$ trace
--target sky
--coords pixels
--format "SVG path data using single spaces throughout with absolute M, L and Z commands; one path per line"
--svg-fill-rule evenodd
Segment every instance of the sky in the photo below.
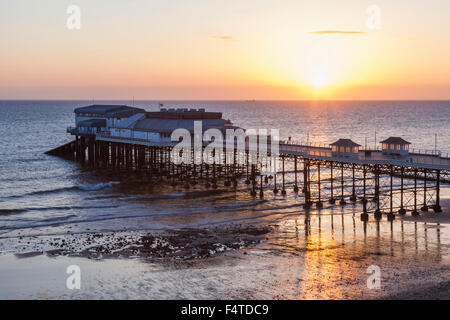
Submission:
M 237 100 L 242 99 L 279 100 L 340 99 L 346 100 L 437 99 L 450 99 L 450 1 L 446 0 L 226 0 L 30 0 L 0 0 L 0 99 L 171 99 Z M 75 16 L 66 9 L 75 4 L 80 10 L 80 29 L 69 29 L 66 22 Z

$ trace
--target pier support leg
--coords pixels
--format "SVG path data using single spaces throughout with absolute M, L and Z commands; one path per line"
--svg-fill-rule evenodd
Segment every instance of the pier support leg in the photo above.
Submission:
M 245 184 L 248 185 L 250 184 L 249 173 L 249 151 L 246 151 L 246 156 L 245 154 L 246 160 L 245 158 L 246 174 L 246 179 Z
M 209 181 L 209 164 L 205 164 L 206 177 L 205 179 L 206 181 L 205 186 L 207 189 L 210 188 L 211 185 Z
M 401 167 L 401 172 L 400 177 L 401 181 L 400 194 L 400 208 L 398 212 L 398 213 L 402 215 L 406 214 L 406 210 L 404 208 L 404 167 Z
M 86 159 L 86 146 L 85 139 L 84 137 L 80 137 L 79 140 L 79 161 L 82 163 L 84 163 Z
M 212 185 L 213 189 L 217 189 L 216 171 L 216 164 L 214 159 L 213 166 L 213 174 Z
M 285 158 L 286 157 L 282 156 L 282 188 L 281 193 L 284 197 L 286 195 L 285 182 Z
M 305 159 L 304 160 L 304 184 L 303 188 L 305 197 L 305 202 L 303 207 L 308 210 L 311 206 L 310 191 L 309 170 L 309 161 Z
M 76 160 L 79 160 L 79 140 L 78 136 L 75 136 L 75 137 L 74 154 L 75 155 L 73 155 Z
M 379 178 L 380 172 L 377 164 L 375 167 L 375 200 L 377 205 L 377 209 L 375 211 L 374 215 L 377 220 L 380 220 L 382 216 L 382 214 L 380 208 L 380 200 L 379 189 L 380 187 L 379 182 Z
M 419 214 L 418 210 L 417 209 L 417 169 L 415 169 L 414 172 L 414 204 L 414 208 L 412 212 L 413 217 L 414 216 L 418 216 Z
M 356 189 L 355 172 L 355 164 L 353 164 L 352 167 L 352 195 L 350 199 L 352 202 L 356 202 L 357 200 L 356 193 Z
M 366 179 L 367 169 L 365 165 L 363 167 L 363 197 L 362 201 L 363 207 L 363 212 L 361 215 L 361 219 L 363 222 L 367 222 L 369 220 L 369 216 L 367 212 L 367 207 L 366 188 Z
M 95 146 L 93 140 L 93 138 L 88 138 L 87 146 L 88 150 L 88 161 L 90 166 L 95 166 Z
M 335 204 L 334 194 L 334 190 L 333 179 L 334 181 L 333 172 L 333 164 L 331 161 L 330 166 L 330 196 L 329 203 L 331 204 Z
M 276 194 L 277 194 L 279 190 L 277 188 L 277 173 L 276 168 L 275 166 L 274 177 L 274 186 L 273 193 Z M 276 161 L 276 159 L 273 160 Z
M 238 179 L 237 181 L 238 175 L 238 164 L 237 166 L 238 160 L 238 156 L 237 149 L 234 149 L 233 166 L 233 186 L 236 190 L 238 183 Z
M 422 205 L 421 210 L 422 212 L 426 212 L 428 211 L 427 200 L 427 169 L 424 169 L 424 185 L 423 202 L 423 207 Z
M 294 189 L 293 189 L 295 193 L 298 193 L 299 189 L 298 187 L 297 172 L 298 171 L 297 168 L 297 156 L 294 156 Z
M 252 197 L 256 197 L 256 169 L 254 164 L 252 164 L 251 171 L 251 178 L 252 188 L 251 195 Z
M 114 168 L 115 168 L 116 155 L 115 150 L 115 144 L 114 142 L 110 142 L 109 145 L 109 150 L 110 156 L 109 161 L 109 167 Z
M 434 208 L 434 212 L 439 213 L 437 212 L 442 212 L 442 209 L 440 205 L 440 170 L 437 170 L 436 173 L 436 200 L 433 210 Z
M 393 166 L 390 166 L 390 210 L 388 214 L 388 219 L 389 221 L 393 221 L 395 218 L 395 216 L 393 212 L 393 177 L 394 175 Z
M 320 161 L 317 165 L 317 173 L 318 179 L 317 177 L 318 193 L 318 200 L 316 204 L 316 207 L 319 209 L 323 207 L 323 205 L 321 199 L 321 171 L 320 173 L 321 166 Z
M 259 195 L 261 199 L 264 197 L 263 184 L 263 177 L 261 174 L 260 179 L 260 188 Z
M 366 181 L 367 169 L 365 165 L 363 167 L 363 197 L 362 201 L 363 207 L 363 212 L 364 218 L 367 214 L 367 218 L 368 218 L 367 211 L 367 205 L 366 188 Z
M 346 203 L 344 196 L 344 165 L 345 164 L 341 163 L 341 196 L 340 205 L 345 205 Z

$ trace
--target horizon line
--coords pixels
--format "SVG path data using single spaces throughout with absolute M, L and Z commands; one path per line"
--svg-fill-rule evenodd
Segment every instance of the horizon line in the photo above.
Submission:
M 137 99 L 112 99 L 108 98 L 80 99 L 72 99 L 68 98 L 62 99 L 51 98 L 37 99 L 28 98 L 24 99 L 16 99 L 18 98 L 8 99 L 0 98 L 0 101 L 94 101 L 132 101 L 136 102 L 137 101 L 227 101 L 260 102 L 281 101 L 291 102 L 299 101 L 312 102 L 316 102 L 347 101 L 425 101 L 450 101 L 450 98 L 436 99 L 250 99 L 244 99 L 246 98 L 238 99 L 173 99 L 167 98 Z

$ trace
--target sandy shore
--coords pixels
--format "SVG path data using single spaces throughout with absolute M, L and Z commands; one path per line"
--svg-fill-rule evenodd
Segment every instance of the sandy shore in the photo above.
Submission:
M 338 214 L 325 211 L 288 217 L 268 226 L 249 226 L 241 225 L 167 231 L 129 231 L 110 233 L 87 233 L 32 236 L 16 233 L 0 239 L 0 298 L 7 299 L 194 299 L 449 299 L 450 259 L 450 200 L 443 200 L 444 213 L 427 212 L 416 218 L 408 216 L 398 217 L 394 222 L 370 220 L 367 224 L 361 221 L 358 214 L 344 213 Z M 82 286 L 80 290 L 69 290 L 66 286 L 67 275 L 66 270 L 69 265 L 79 265 L 82 275 Z M 369 266 L 378 266 L 380 271 L 380 288 L 368 288 Z

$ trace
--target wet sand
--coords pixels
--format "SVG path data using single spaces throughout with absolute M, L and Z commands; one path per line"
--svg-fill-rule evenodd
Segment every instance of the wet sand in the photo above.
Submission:
M 235 225 L 216 227 L 212 228 L 171 230 L 157 232 L 135 231 L 95 233 L 82 233 L 40 236 L 23 236 L 4 238 L 1 243 L 0 248 L 13 252 L 15 256 L 21 258 L 31 257 L 37 255 L 83 257 L 91 259 L 130 258 L 141 258 L 151 261 L 160 261 L 203 259 L 210 258 L 230 250 L 236 250 L 250 247 L 267 240 L 265 235 L 271 232 L 271 227 L 262 227 Z
M 108 234 L 90 233 L 36 236 L 30 235 L 15 235 L 0 239 L 0 298 L 51 299 L 288 299 L 449 299 L 450 263 L 450 200 L 442 200 L 444 213 L 425 212 L 419 217 L 398 217 L 394 222 L 370 220 L 366 223 L 361 221 L 358 213 L 321 210 L 282 218 L 275 223 L 265 226 L 232 225 L 212 228 L 165 231 L 127 231 Z M 79 291 L 66 289 L 66 267 L 74 264 L 79 265 L 82 273 L 82 287 Z M 368 288 L 368 266 L 378 266 L 380 271 L 380 288 Z

